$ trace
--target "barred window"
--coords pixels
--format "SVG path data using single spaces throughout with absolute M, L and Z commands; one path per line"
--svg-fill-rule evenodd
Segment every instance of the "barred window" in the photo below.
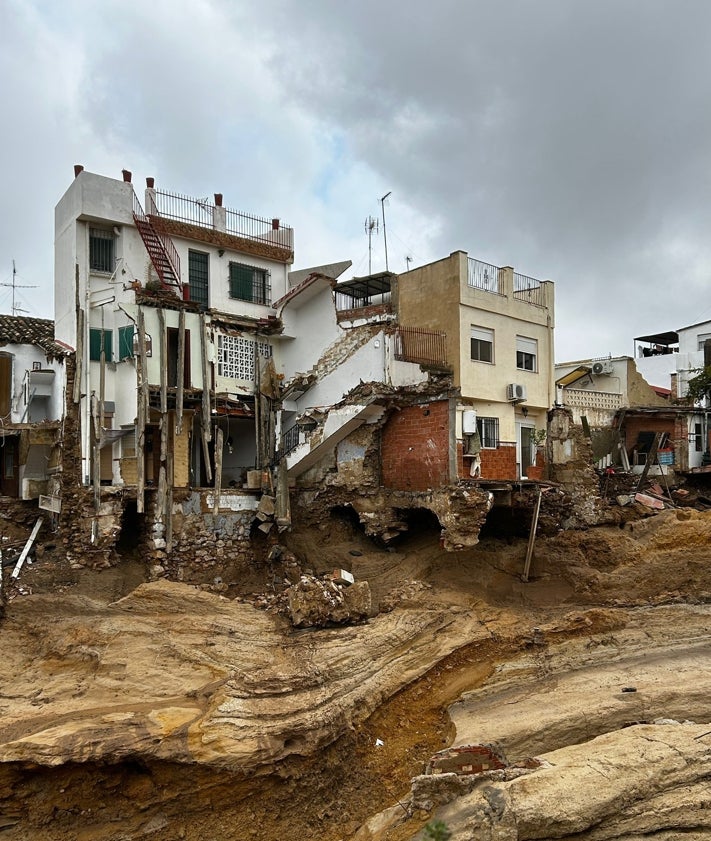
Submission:
M 112 230 L 108 230 L 95 228 L 90 228 L 89 233 L 89 260 L 90 270 L 99 272 L 112 273 L 115 268 L 115 237 Z
M 267 269 L 233 262 L 229 263 L 229 293 L 231 298 L 260 304 L 271 304 L 270 273 Z
M 254 339 L 222 334 L 218 334 L 218 375 L 222 377 L 240 380 L 255 381 L 255 343 Z M 270 358 L 272 354 L 272 347 L 266 342 L 257 342 L 259 354 L 264 358 Z
M 477 427 L 481 442 L 481 447 L 489 449 L 496 449 L 499 444 L 499 418 L 477 417 Z
M 188 270 L 190 299 L 198 304 L 201 310 L 208 308 L 209 294 L 209 255 L 206 253 L 189 250 L 188 257 Z

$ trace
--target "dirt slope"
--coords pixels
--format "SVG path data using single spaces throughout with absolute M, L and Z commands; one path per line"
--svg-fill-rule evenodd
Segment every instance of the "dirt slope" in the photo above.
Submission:
M 531 584 L 519 582 L 526 545 L 489 540 L 461 554 L 442 553 L 435 534 L 422 532 L 394 552 L 380 551 L 347 526 L 332 522 L 319 533 L 292 534 L 289 543 L 299 560 L 319 573 L 340 566 L 369 581 L 382 612 L 361 626 L 294 632 L 282 618 L 255 609 L 252 604 L 168 582 L 145 584 L 114 603 L 89 578 L 60 593 L 39 593 L 14 599 L 2 628 L 5 657 L 0 663 L 0 812 L 3 839 L 235 839 L 240 838 L 411 839 L 436 809 L 411 808 L 410 779 L 420 773 L 428 756 L 451 742 L 502 740 L 513 754 L 549 753 L 587 745 L 635 721 L 680 717 L 708 722 L 708 681 L 700 664 L 707 659 L 707 608 L 685 606 L 707 601 L 710 515 L 674 511 L 624 527 L 565 533 L 538 541 Z M 477 806 L 457 797 L 446 814 L 461 839 L 470 837 Z M 519 810 L 501 812 L 519 821 L 524 783 L 509 782 Z M 620 697 L 620 683 L 639 682 L 634 700 Z M 613 752 L 633 755 L 632 737 Z M 692 775 L 678 778 L 678 785 L 696 786 Z M 692 768 L 701 754 L 691 752 L 686 762 Z

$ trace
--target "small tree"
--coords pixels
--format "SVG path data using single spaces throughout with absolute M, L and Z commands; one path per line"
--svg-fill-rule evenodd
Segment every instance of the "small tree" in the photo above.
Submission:
M 701 370 L 696 376 L 689 380 L 687 390 L 687 395 L 690 400 L 695 403 L 707 400 L 711 397 L 711 365 Z
M 448 841 L 451 837 L 451 833 L 446 824 L 440 820 L 436 820 L 429 823 L 424 827 L 425 837 L 431 841 Z

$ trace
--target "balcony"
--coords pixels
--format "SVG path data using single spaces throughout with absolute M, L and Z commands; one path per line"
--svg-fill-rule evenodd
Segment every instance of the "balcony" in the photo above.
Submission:
M 338 322 L 358 319 L 364 319 L 378 321 L 384 320 L 392 314 L 393 310 L 391 302 L 393 274 L 388 272 L 378 274 L 360 278 L 356 278 L 338 283 L 335 290 L 335 299 Z
M 151 188 L 146 191 L 146 211 L 149 216 L 208 230 L 224 233 L 254 243 L 271 246 L 293 252 L 293 229 L 285 225 L 277 218 L 268 219 L 222 207 L 220 194 L 215 197 L 220 201 L 214 204 L 206 198 L 197 198 Z
M 448 370 L 446 344 L 446 333 L 426 330 L 418 328 L 400 327 L 395 332 L 395 360 L 413 363 L 444 370 Z

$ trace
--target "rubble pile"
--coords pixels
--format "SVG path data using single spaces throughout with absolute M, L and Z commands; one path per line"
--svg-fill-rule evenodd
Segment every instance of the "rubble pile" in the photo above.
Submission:
M 367 581 L 353 583 L 345 586 L 329 578 L 317 578 L 313 576 L 302 575 L 299 581 L 287 589 L 288 609 L 290 618 L 295 627 L 322 627 L 332 623 L 343 624 L 361 621 L 367 618 L 371 611 L 371 592 Z

